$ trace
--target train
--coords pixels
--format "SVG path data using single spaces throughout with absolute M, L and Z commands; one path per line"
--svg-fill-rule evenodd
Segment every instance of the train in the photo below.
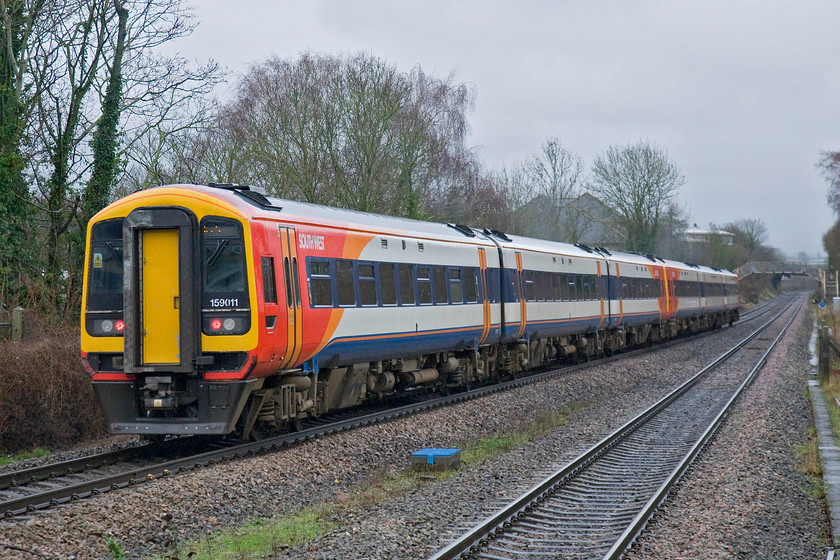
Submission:
M 112 203 L 90 219 L 87 230 L 81 324 L 81 361 L 91 380 L 111 433 L 161 437 L 189 434 L 233 434 L 246 440 L 276 427 L 300 427 L 301 420 L 403 392 L 418 390 L 455 391 L 512 377 L 551 363 L 574 362 L 733 323 L 739 318 L 738 282 L 730 271 L 643 255 L 517 236 L 495 230 L 385 216 L 270 197 L 245 185 L 212 184 L 206 185 L 168 185 L 140 191 Z

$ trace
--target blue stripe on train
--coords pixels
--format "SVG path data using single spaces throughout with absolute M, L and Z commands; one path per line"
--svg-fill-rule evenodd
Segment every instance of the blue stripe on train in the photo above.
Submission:
M 541 338 L 574 334 L 586 332 L 597 328 L 601 320 L 601 316 L 591 316 L 582 318 L 559 320 L 553 320 L 527 321 L 525 330 L 521 338 L 529 339 L 538 337 Z M 515 340 L 521 326 L 519 322 L 505 324 L 503 340 L 507 342 Z
M 435 352 L 473 348 L 481 337 L 483 330 L 482 326 L 475 326 L 453 331 L 430 331 L 376 334 L 365 337 L 353 337 L 333 339 L 317 356 L 322 367 L 332 363 L 342 365 L 413 356 Z M 487 342 L 494 342 L 498 340 L 500 329 L 497 324 L 492 329 Z

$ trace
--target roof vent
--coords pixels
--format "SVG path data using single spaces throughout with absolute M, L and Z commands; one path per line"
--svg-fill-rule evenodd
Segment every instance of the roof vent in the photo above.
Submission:
M 489 228 L 484 228 L 483 233 L 489 236 L 491 235 L 508 242 L 513 240 L 503 232 L 495 229 Z
M 252 188 L 248 185 L 241 185 L 233 183 L 216 183 L 210 182 L 207 186 L 214 188 L 218 188 L 231 191 L 245 198 L 263 208 L 275 210 L 282 210 L 282 207 L 274 206 L 271 201 L 263 194 L 264 190 L 257 187 Z
M 475 237 L 476 233 L 468 226 L 460 224 L 448 223 L 447 222 L 447 226 L 455 229 L 465 235 L 469 237 Z

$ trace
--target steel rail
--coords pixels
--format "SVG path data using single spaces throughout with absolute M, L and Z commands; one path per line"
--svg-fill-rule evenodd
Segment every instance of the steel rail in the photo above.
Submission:
M 179 452 L 182 454 L 190 452 L 188 448 L 200 446 L 201 441 L 207 441 L 206 436 L 194 436 L 203 439 L 199 440 L 191 437 L 173 439 L 158 443 L 149 443 L 61 461 L 48 463 L 24 469 L 0 473 L 0 491 L 14 488 L 35 482 L 40 482 L 62 476 L 81 473 L 93 469 L 156 455 L 165 455 Z
M 793 300 L 764 324 L 656 403 L 598 442 L 594 446 L 524 493 L 505 507 L 488 517 L 432 556 L 428 560 L 451 560 L 476 551 L 491 539 L 497 538 L 517 521 L 526 518 L 529 511 L 543 503 L 548 495 L 555 489 L 576 476 L 605 453 L 651 419 L 694 386 L 709 372 L 717 368 L 770 326 L 793 305 Z M 631 542 L 637 533 L 626 532 Z M 736 397 L 732 396 L 727 406 L 731 406 Z M 697 447 L 694 456 L 698 453 L 701 447 Z M 653 513 L 651 509 L 645 520 Z
M 759 371 L 766 362 L 771 352 L 786 333 L 802 306 L 802 300 L 800 305 L 773 341 L 768 347 L 729 400 L 684 458 L 659 488 L 603 558 L 603 560 L 616 560 L 627 550 L 642 531 L 649 520 L 685 472 L 717 431 L 732 409 L 736 401 L 747 387 L 753 382 Z
M 504 382 L 372 413 L 364 414 L 261 440 L 189 455 L 151 465 L 125 470 L 120 473 L 56 488 L 52 488 L 11 499 L 0 501 L 0 519 L 9 518 L 97 494 L 152 480 L 205 465 L 280 449 L 304 441 L 347 430 L 474 399 L 491 394 L 525 386 L 552 377 L 666 348 L 712 335 L 716 329 L 670 340 L 652 347 L 634 349 L 597 360 L 553 369 Z M 152 444 L 40 466 L 0 475 L 0 491 L 30 483 L 82 472 L 106 465 L 140 459 L 156 453 L 164 454 L 187 445 L 197 445 L 194 440 L 205 436 L 179 438 L 158 444 Z M 738 324 L 753 320 L 743 317 Z M 757 311 L 759 316 L 767 311 Z

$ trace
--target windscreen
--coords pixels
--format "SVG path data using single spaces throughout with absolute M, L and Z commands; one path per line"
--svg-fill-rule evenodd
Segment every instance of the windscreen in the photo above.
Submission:
M 249 308 L 247 285 L 245 251 L 241 225 L 233 219 L 210 217 L 202 220 L 202 257 L 203 285 L 202 308 L 206 310 L 235 309 L 245 309 Z
M 87 309 L 93 311 L 115 311 L 123 309 L 123 218 L 104 221 L 97 223 L 92 227 L 90 243 L 90 266 L 88 278 Z

